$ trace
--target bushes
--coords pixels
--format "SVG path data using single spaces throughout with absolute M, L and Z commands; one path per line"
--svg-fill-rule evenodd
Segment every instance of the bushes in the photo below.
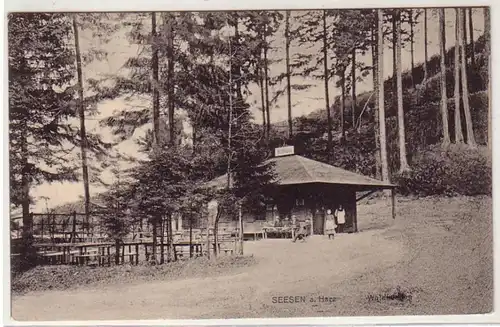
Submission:
M 426 196 L 442 194 L 451 195 L 461 194 L 470 196 L 477 195 L 491 194 L 492 178 L 491 158 L 488 152 L 481 148 L 474 150 L 462 147 L 458 147 L 454 146 L 447 150 L 442 150 L 439 146 L 434 146 L 422 155 L 415 158 L 412 167 L 412 171 L 404 175 L 395 176 L 395 181 L 399 186 L 398 191 L 404 195 L 413 194 L 421 196 Z

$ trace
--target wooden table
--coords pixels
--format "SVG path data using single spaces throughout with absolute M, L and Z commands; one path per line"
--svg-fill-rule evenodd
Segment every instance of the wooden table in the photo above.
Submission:
M 196 256 L 201 256 L 202 254 L 202 246 L 203 246 L 202 242 L 196 241 L 192 241 L 191 243 L 188 241 L 178 241 L 173 244 L 174 258 L 176 261 L 178 256 L 177 251 L 177 247 L 188 247 L 190 251 L 190 255 L 192 253 Z
M 99 264 L 102 264 L 101 259 L 106 257 L 110 258 L 110 248 L 115 244 L 108 241 L 108 243 L 44 243 L 34 244 L 34 247 L 42 250 L 42 256 L 49 259 L 52 262 L 60 260 L 61 263 L 73 263 L 73 259 L 75 258 L 79 259 L 77 263 L 83 264 L 85 260 L 87 264 L 91 257 L 97 257 L 99 260 Z M 97 254 L 89 253 L 89 248 L 97 248 Z
M 202 255 L 202 247 L 205 243 L 198 241 L 192 241 L 191 243 L 188 241 L 177 241 L 172 244 L 172 248 L 174 256 L 174 260 L 177 260 L 178 254 L 177 248 L 190 247 L 195 255 Z M 152 255 L 152 251 L 149 253 L 148 248 L 153 246 L 153 241 L 142 242 L 144 241 L 139 241 L 135 242 L 125 242 L 124 245 L 129 246 L 135 246 L 137 247 L 143 244 L 146 260 L 149 260 L 150 255 Z M 155 246 L 159 247 L 162 245 L 158 242 Z M 163 245 L 168 248 L 170 246 L 166 243 Z
M 282 239 L 284 235 L 286 239 L 289 234 L 290 234 L 293 239 L 295 233 L 295 229 L 291 227 L 264 227 L 263 230 L 264 235 L 264 239 L 267 239 L 268 237 L 268 233 L 274 233 L 278 234 Z

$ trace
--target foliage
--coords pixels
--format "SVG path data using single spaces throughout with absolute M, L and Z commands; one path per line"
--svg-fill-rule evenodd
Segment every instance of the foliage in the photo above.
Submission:
M 426 196 L 444 194 L 452 196 L 460 194 L 469 196 L 480 195 L 491 195 L 492 185 L 492 178 L 491 157 L 488 152 L 481 148 L 477 150 L 466 149 L 458 147 L 453 147 L 444 151 L 439 146 L 434 146 L 414 160 L 412 166 L 412 171 L 406 175 L 396 177 L 399 187 L 399 191 L 404 194 L 415 194 L 421 196 Z
M 21 182 L 21 175 L 26 174 L 31 185 L 47 181 L 51 182 L 66 179 L 75 180 L 74 168 L 64 155 L 68 150 L 68 145 L 76 135 L 66 118 L 74 116 L 73 98 L 74 89 L 69 87 L 73 76 L 71 72 L 74 59 L 64 40 L 71 32 L 71 27 L 63 15 L 41 14 L 13 14 L 9 16 L 8 28 L 10 44 L 9 50 L 9 124 L 11 183 L 11 202 L 17 204 L 25 200 L 20 194 Z
M 101 195 L 101 198 L 104 204 L 105 210 L 101 209 L 101 219 L 104 229 L 110 237 L 116 240 L 122 240 L 129 232 L 133 222 L 128 205 L 131 199 L 130 185 L 118 180 L 114 184 L 110 185 L 109 190 Z

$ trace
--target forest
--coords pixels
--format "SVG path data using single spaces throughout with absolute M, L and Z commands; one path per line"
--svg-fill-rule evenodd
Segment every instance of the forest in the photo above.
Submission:
M 34 255 L 32 247 L 30 207 L 34 201 L 32 190 L 36 185 L 66 181 L 80 182 L 84 191 L 84 210 L 87 217 L 96 209 L 108 213 L 107 227 L 117 238 L 124 234 L 134 218 L 147 217 L 155 227 L 162 217 L 181 212 L 191 219 L 202 214 L 203 204 L 215 196 L 219 201 L 218 213 L 258 207 L 264 203 L 260 190 L 273 182 L 273 167 L 265 162 L 277 146 L 294 145 L 298 154 L 396 184 L 400 193 L 406 195 L 468 195 L 491 194 L 490 33 L 489 8 L 420 8 L 296 11 L 106 13 L 65 14 L 59 13 L 13 13 L 8 18 L 10 189 L 11 208 L 22 208 L 25 263 Z M 103 47 L 125 29 L 127 43 L 140 50 L 126 61 L 120 72 L 100 78 L 86 78 L 92 64 L 108 57 Z M 294 115 L 292 100 L 295 92 L 311 87 L 309 82 L 295 83 L 297 76 L 324 84 L 324 108 L 305 116 Z M 120 98 L 130 101 L 139 98 L 147 99 L 147 105 L 132 110 L 122 109 L 99 121 L 101 127 L 112 131 L 112 141 L 87 128 L 88 121 L 98 116 L 99 103 Z M 132 157 L 116 151 L 116 146 L 132 137 L 135 131 L 149 125 L 146 135 L 138 140 L 141 157 Z M 429 56 L 427 48 L 427 21 L 439 20 L 439 54 Z M 415 64 L 413 55 L 417 24 L 423 25 L 425 62 Z M 272 107 L 281 97 L 286 97 L 288 120 L 276 123 L 271 121 Z M 207 182 L 225 173 L 229 176 L 225 190 L 214 190 L 205 186 Z M 476 41 L 473 12 L 484 14 L 484 33 Z M 452 13 L 454 18 L 455 39 L 446 40 L 445 19 Z M 276 60 L 276 35 L 281 33 L 286 41 L 282 58 Z M 411 70 L 402 71 L 402 50 L 410 48 Z M 83 33 L 97 40 L 94 47 L 82 49 L 80 42 Z M 99 195 L 99 206 L 90 192 L 94 185 L 104 185 L 107 191 Z M 358 93 L 356 87 L 371 78 L 374 90 Z M 270 65 L 283 64 L 286 72 L 270 76 Z M 317 52 L 291 53 L 292 46 L 315 48 Z M 383 57 L 387 50 L 392 51 L 393 67 L 385 67 Z M 253 92 L 261 101 L 251 102 L 248 98 Z M 337 89 L 341 95 L 330 98 L 331 89 Z M 190 133 L 183 129 L 183 120 L 188 120 Z M 113 175 L 112 182 L 101 177 L 105 173 Z M 366 55 L 372 58 L 368 64 L 359 58 Z M 253 114 L 256 110 L 262 123 L 256 123 Z

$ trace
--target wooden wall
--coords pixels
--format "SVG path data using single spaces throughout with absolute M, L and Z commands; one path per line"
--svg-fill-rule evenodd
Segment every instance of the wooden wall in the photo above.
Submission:
M 250 233 L 260 231 L 266 226 L 273 225 L 276 215 L 283 219 L 287 216 L 290 220 L 294 214 L 300 225 L 317 217 L 316 219 L 323 219 L 328 208 L 334 212 L 341 203 L 346 211 L 346 223 L 343 229 L 357 231 L 356 191 L 348 187 L 337 187 L 329 185 L 303 185 L 296 187 L 288 186 L 280 189 L 280 191 L 273 194 L 275 203 L 270 203 L 267 208 L 265 215 L 258 217 L 249 213 L 243 212 L 244 231 Z M 219 222 L 219 231 L 230 231 L 235 230 L 238 226 L 238 217 L 231 217 L 227 215 L 222 215 Z M 319 226 L 316 230 L 321 229 L 325 229 Z M 201 225 L 207 225 L 204 221 Z

